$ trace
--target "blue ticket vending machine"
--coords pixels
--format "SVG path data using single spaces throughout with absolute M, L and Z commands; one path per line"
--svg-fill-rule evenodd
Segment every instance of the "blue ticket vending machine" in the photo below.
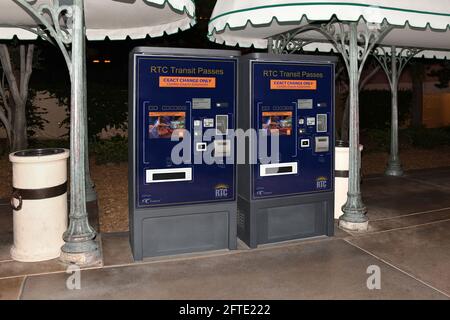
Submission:
M 253 248 L 260 244 L 324 235 L 333 235 L 333 226 L 334 195 L 333 191 L 334 151 L 334 66 L 335 58 L 322 56 L 279 55 L 259 54 L 241 56 L 240 63 L 241 88 L 238 115 L 238 126 L 243 129 L 254 129 L 265 134 L 247 139 L 247 163 L 238 165 L 238 237 Z M 270 136 L 276 135 L 279 147 L 277 158 L 273 157 Z M 261 152 L 261 139 L 268 139 L 267 152 Z
M 133 50 L 130 57 L 129 144 L 129 203 L 130 241 L 135 260 L 147 257 L 227 248 L 236 249 L 236 192 L 235 179 L 236 167 L 233 161 L 226 161 L 226 157 L 234 157 L 234 143 L 228 135 L 229 129 L 234 129 L 236 120 L 235 114 L 237 95 L 237 57 L 240 52 L 232 51 L 161 48 L 139 48 Z M 211 156 L 207 164 L 202 157 L 208 152 Z

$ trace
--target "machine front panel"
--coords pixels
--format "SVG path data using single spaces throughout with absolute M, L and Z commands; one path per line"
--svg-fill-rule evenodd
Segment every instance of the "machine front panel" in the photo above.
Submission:
M 258 136 L 257 151 L 258 149 L 257 164 L 253 164 L 252 175 L 252 195 L 254 199 L 300 194 L 329 191 L 333 190 L 333 175 L 334 121 L 333 117 L 334 103 L 334 64 L 319 64 L 288 62 L 271 62 L 251 61 L 251 89 L 252 127 L 260 131 L 268 137 L 267 151 L 261 152 L 261 136 Z M 271 153 L 271 135 L 276 135 L 279 143 L 278 161 L 273 162 L 274 157 Z
M 157 56 L 140 54 L 135 56 L 134 90 L 135 94 L 135 145 L 136 207 L 141 208 L 158 206 L 235 200 L 234 163 L 227 164 L 226 157 L 232 156 L 231 149 L 234 145 L 226 134 L 235 128 L 235 111 L 237 64 L 235 59 L 219 58 Z M 211 152 L 214 157 L 222 157 L 221 163 L 207 164 L 202 160 L 204 152 Z M 172 156 L 173 147 L 181 148 L 181 142 L 184 147 L 178 154 L 184 158 L 184 163 L 177 163 Z M 209 138 L 204 138 L 203 133 L 208 130 L 218 134 Z

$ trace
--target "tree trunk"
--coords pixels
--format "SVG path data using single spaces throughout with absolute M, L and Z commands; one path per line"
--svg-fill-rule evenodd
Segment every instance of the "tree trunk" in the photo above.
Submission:
M 29 81 L 32 73 L 32 67 L 34 51 L 34 45 L 20 45 L 19 49 L 20 55 L 20 64 L 18 70 L 13 65 L 8 47 L 4 44 L 0 44 L 0 61 L 4 76 L 8 85 L 7 89 L 9 93 L 7 98 L 5 93 L 6 89 L 3 80 L 1 86 L 1 93 L 5 111 L 0 118 L 4 124 L 5 128 L 10 130 L 9 138 L 10 140 L 11 151 L 15 151 L 27 148 L 28 144 L 27 130 L 26 107 L 28 96 Z M 4 122 L 8 119 L 8 125 Z
M 12 131 L 10 123 L 7 117 L 3 111 L 0 111 L 0 121 L 3 125 L 5 129 L 9 145 L 10 149 L 11 148 L 12 140 Z
M 12 151 L 16 151 L 26 149 L 28 146 L 27 128 L 26 119 L 26 101 L 24 102 L 21 101 L 18 105 L 16 102 L 15 106 L 13 124 L 13 133 L 14 131 L 12 142 Z
M 0 82 L 0 96 L 2 104 L 0 108 L 0 121 L 3 125 L 7 134 L 8 144 L 11 149 L 12 143 L 12 134 L 13 136 L 12 129 L 11 121 L 12 117 L 12 111 L 10 107 L 9 108 L 9 104 L 5 89 L 5 78 L 3 74 L 1 81 Z

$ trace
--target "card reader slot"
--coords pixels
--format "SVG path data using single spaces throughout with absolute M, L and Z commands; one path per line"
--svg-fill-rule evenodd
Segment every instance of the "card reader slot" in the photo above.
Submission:
M 280 167 L 266 168 L 266 174 L 286 173 L 289 173 L 293 171 L 293 170 L 292 166 L 286 166 L 284 167 Z
M 286 163 L 270 164 L 260 165 L 260 176 L 264 177 L 267 176 L 287 175 L 290 174 L 297 174 L 297 162 L 293 162 L 291 163 Z
M 176 169 L 156 169 L 146 170 L 146 183 L 172 182 L 177 181 L 188 181 L 192 180 L 192 168 L 178 168 Z
M 156 181 L 166 180 L 181 179 L 185 179 L 186 175 L 186 173 L 184 172 L 174 172 L 172 173 L 161 173 L 153 174 L 153 180 Z

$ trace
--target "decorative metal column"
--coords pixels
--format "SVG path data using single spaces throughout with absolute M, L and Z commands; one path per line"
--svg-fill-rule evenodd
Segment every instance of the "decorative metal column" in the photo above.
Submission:
M 72 0 L 72 5 L 60 5 L 60 0 L 54 0 L 48 4 L 43 4 L 36 8 L 31 5 L 35 0 L 13 0 L 21 6 L 44 27 L 36 32 L 45 39 L 55 43 L 61 51 L 68 67 L 71 81 L 71 115 L 70 138 L 70 203 L 69 226 L 63 237 L 66 243 L 63 247 L 60 259 L 66 263 L 74 263 L 80 265 L 96 264 L 100 258 L 98 244 L 95 239 L 97 234 L 89 224 L 86 208 L 85 161 L 86 112 L 85 97 L 85 49 L 84 0 Z M 67 48 L 71 43 L 71 53 Z
M 342 208 L 344 213 L 339 219 L 339 226 L 351 230 L 367 230 L 368 226 L 368 219 L 366 215 L 367 210 L 362 201 L 360 189 L 360 173 L 361 161 L 359 147 L 359 81 L 361 73 L 359 70 L 358 51 L 358 36 L 356 23 L 351 23 L 349 34 L 349 46 L 347 59 L 350 85 L 349 87 L 350 94 L 349 117 L 350 115 L 349 128 L 349 184 L 347 201 Z M 361 63 L 361 70 L 362 68 L 364 63 Z
M 85 153 L 86 151 L 85 160 L 85 187 L 86 193 L 85 198 L 86 196 L 86 202 L 91 202 L 96 200 L 97 198 L 97 194 L 95 190 L 95 185 L 91 177 L 90 171 L 89 152 L 89 147 L 88 128 L 87 109 L 86 109 L 85 116 L 85 126 L 86 130 L 85 145 Z M 87 103 L 86 101 L 85 105 L 87 108 Z M 87 94 L 87 91 L 85 90 L 85 94 Z
M 86 128 L 85 81 L 86 77 L 84 44 L 85 38 L 84 9 L 84 0 L 73 0 L 72 11 L 72 50 L 71 113 L 70 141 L 71 147 L 70 169 L 71 183 L 70 208 L 70 221 L 69 226 L 63 237 L 66 243 L 63 247 L 60 259 L 64 262 L 69 263 L 75 263 L 79 265 L 86 265 L 98 262 L 100 255 L 95 230 L 90 226 L 86 209 L 85 192 L 85 160 L 86 152 L 85 148 Z
M 83 60 L 83 64 L 84 72 L 83 70 L 84 80 L 84 104 L 86 112 L 85 113 L 85 128 L 86 132 L 85 137 L 85 180 L 86 198 L 86 202 L 96 201 L 97 197 L 97 194 L 95 190 L 95 185 L 91 178 L 89 156 L 89 145 L 88 122 L 88 114 L 87 107 L 88 109 L 87 94 L 87 75 L 86 56 Z M 86 52 L 86 38 L 84 35 L 83 40 L 83 51 Z M 84 32 L 85 35 L 85 29 Z
M 378 61 L 384 70 L 389 81 L 391 92 L 391 130 L 390 155 L 387 168 L 385 174 L 389 176 L 402 176 L 403 172 L 401 165 L 399 154 L 398 127 L 398 85 L 400 77 L 405 66 L 415 55 L 422 50 L 417 49 L 403 48 L 398 53 L 396 47 L 392 45 L 390 55 L 383 47 L 379 47 L 374 50 L 374 56 Z
M 350 86 L 349 159 L 349 185 L 347 202 L 342 208 L 344 213 L 339 220 L 339 226 L 342 228 L 355 231 L 365 231 L 368 227 L 368 219 L 366 215 L 367 210 L 362 201 L 360 187 L 360 167 L 361 163 L 359 147 L 359 82 L 361 74 L 368 56 L 376 45 L 392 28 L 386 23 L 379 25 L 368 25 L 367 23 L 351 22 L 342 22 L 335 19 L 327 23 L 319 26 L 309 25 L 272 38 L 268 40 L 269 51 L 273 53 L 290 53 L 297 51 L 310 42 L 302 41 L 297 38 L 299 34 L 308 31 L 316 31 L 320 33 L 330 40 L 336 49 L 342 56 L 349 74 Z

